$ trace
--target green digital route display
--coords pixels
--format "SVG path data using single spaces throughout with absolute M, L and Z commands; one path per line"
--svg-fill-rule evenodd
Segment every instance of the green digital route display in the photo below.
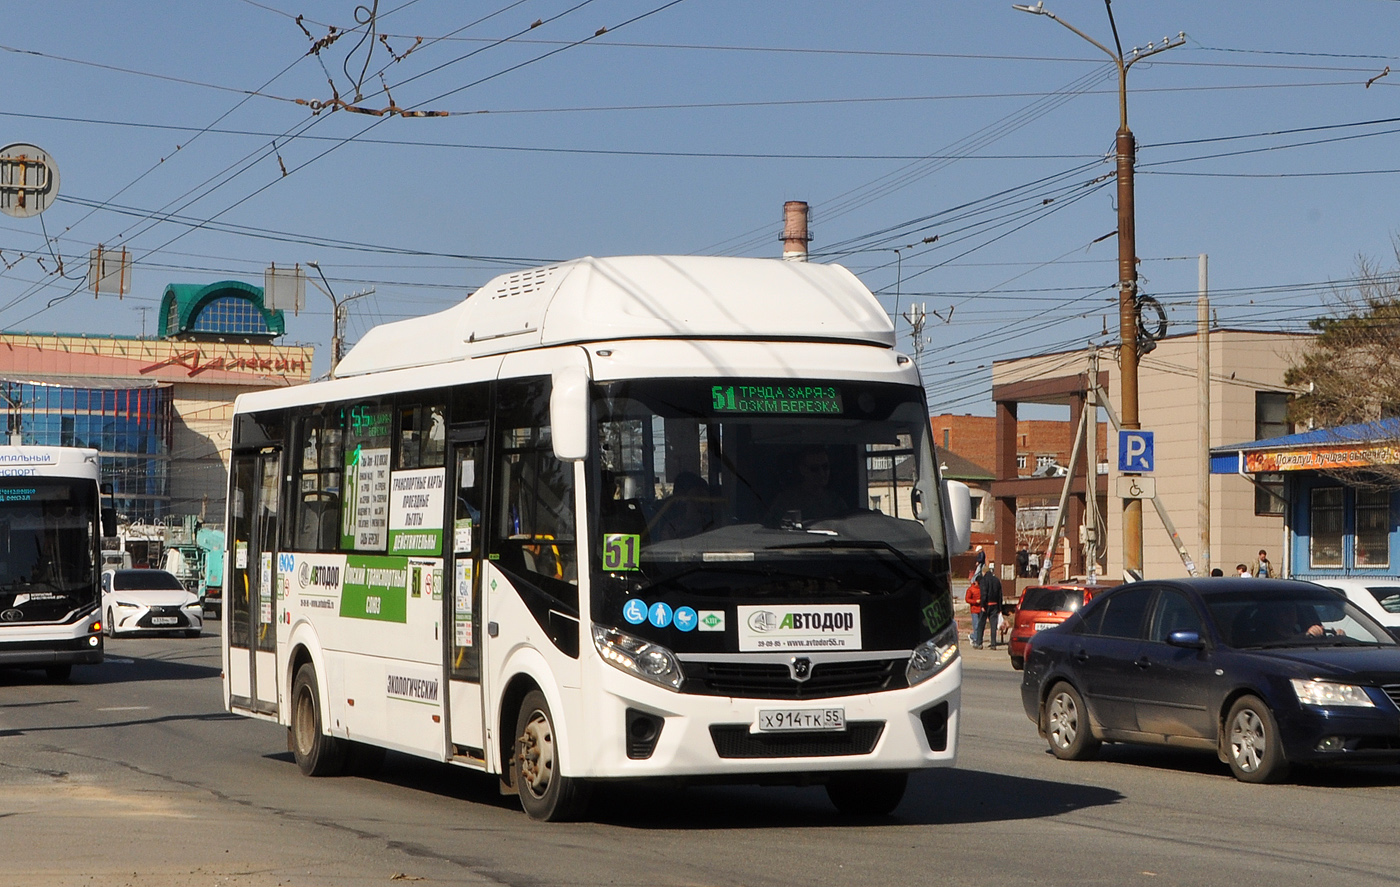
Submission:
M 724 413 L 792 415 L 805 414 L 838 415 L 843 412 L 842 394 L 839 388 L 833 386 L 784 383 L 755 383 L 757 384 L 712 385 L 712 405 L 715 412 Z

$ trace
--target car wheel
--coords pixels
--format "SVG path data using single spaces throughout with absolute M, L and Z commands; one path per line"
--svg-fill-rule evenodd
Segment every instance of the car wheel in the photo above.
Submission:
M 1013 669 L 1019 671 L 1024 669 L 1024 657 L 1011 656 L 1010 659 Z
M 518 791 L 523 809 L 533 819 L 544 821 L 566 821 L 577 818 L 587 809 L 588 785 L 576 779 L 563 776 L 558 767 L 558 747 L 555 727 L 547 701 L 543 693 L 536 690 L 527 694 L 522 701 L 517 718 L 511 768 L 512 783 Z
M 1225 724 L 1225 738 L 1226 756 L 1234 776 L 1240 781 L 1252 783 L 1269 783 L 1279 781 L 1287 775 L 1289 765 L 1283 753 L 1276 722 L 1269 708 L 1258 697 L 1246 696 L 1236 701 L 1228 713 Z
M 898 806 L 906 791 L 908 774 L 903 772 L 875 771 L 863 773 L 838 774 L 831 777 L 826 784 L 826 791 L 830 800 L 840 813 L 847 816 L 870 817 L 888 816 Z
M 1051 689 L 1045 709 L 1045 731 L 1051 752 L 1058 758 L 1065 760 L 1087 760 L 1095 756 L 1101 744 L 1092 734 L 1087 709 L 1080 694 L 1069 683 L 1059 682 Z
M 70 678 L 72 670 L 72 664 L 59 664 L 47 666 L 45 669 L 46 678 L 51 682 L 58 683 L 66 682 Z
M 106 618 L 104 621 L 104 632 L 107 637 L 111 638 L 115 637 L 115 625 L 112 608 L 108 608 Z
M 292 751 L 298 766 L 305 775 L 312 776 L 336 775 L 342 772 L 345 758 L 345 742 L 323 732 L 323 722 L 315 668 L 310 662 L 300 666 L 293 684 L 292 697 L 292 714 L 289 738 Z

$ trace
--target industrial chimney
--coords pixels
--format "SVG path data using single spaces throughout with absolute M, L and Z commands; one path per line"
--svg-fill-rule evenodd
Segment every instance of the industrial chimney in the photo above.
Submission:
M 784 228 L 781 237 L 783 244 L 783 259 L 787 261 L 796 261 L 805 262 L 808 258 L 808 244 L 811 238 L 808 228 L 809 205 L 804 201 L 787 201 L 784 205 Z

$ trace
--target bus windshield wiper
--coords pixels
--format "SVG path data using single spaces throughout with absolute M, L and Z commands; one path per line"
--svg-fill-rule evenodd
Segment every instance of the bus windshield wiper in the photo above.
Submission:
M 764 546 L 764 550 L 833 550 L 846 548 L 864 550 L 880 550 L 892 553 L 916 576 L 922 579 L 932 579 L 932 573 L 927 569 L 922 567 L 900 549 L 883 540 L 841 540 L 829 539 L 827 540 Z

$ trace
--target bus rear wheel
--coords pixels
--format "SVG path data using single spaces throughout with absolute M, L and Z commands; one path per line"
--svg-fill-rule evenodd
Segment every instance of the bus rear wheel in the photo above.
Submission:
M 908 774 L 904 772 L 870 771 L 864 772 L 835 774 L 826 782 L 826 789 L 829 799 L 841 814 L 849 816 L 873 817 L 889 815 L 898 806 L 906 791 Z
M 314 665 L 308 662 L 299 667 L 293 684 L 291 725 L 289 729 L 289 743 L 297 764 L 303 774 L 310 776 L 323 776 L 336 775 L 342 772 L 345 758 L 345 743 L 323 731 L 323 718 Z
M 518 791 L 523 810 L 533 819 L 544 821 L 569 821 L 578 818 L 586 811 L 589 793 L 587 784 L 565 776 L 559 771 L 557 733 L 547 700 L 542 692 L 535 690 L 525 695 L 518 712 L 511 766 L 512 783 Z

